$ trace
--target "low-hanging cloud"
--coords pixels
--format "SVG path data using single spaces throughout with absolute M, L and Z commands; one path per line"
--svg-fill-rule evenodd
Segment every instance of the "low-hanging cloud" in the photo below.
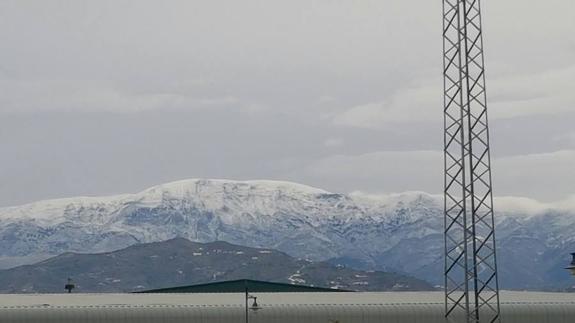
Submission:
M 331 187 L 344 191 L 351 189 L 362 191 L 386 193 L 422 190 L 430 193 L 439 194 L 443 191 L 443 153 L 439 151 L 382 151 L 359 155 L 333 155 L 311 163 L 305 169 L 304 173 L 306 180 L 315 183 L 327 183 Z M 575 180 L 575 173 L 571 170 L 575 162 L 575 150 L 565 150 L 553 152 L 495 158 L 492 162 L 494 178 L 494 192 L 498 196 L 537 197 L 545 201 L 554 202 L 565 200 L 572 195 L 572 184 Z

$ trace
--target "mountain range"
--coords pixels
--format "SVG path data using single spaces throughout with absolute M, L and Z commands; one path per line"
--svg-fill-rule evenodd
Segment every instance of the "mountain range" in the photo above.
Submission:
M 398 274 L 373 271 L 360 271 L 323 262 L 312 262 L 302 259 L 297 259 L 276 250 L 251 248 L 235 245 L 220 241 L 205 243 L 192 242 L 182 238 L 175 238 L 167 241 L 135 245 L 113 252 L 93 254 L 66 253 L 32 265 L 26 265 L 0 271 L 0 293 L 51 293 L 62 292 L 67 279 L 72 277 L 77 292 L 128 292 L 241 279 L 250 279 L 329 288 L 360 291 L 394 291 L 433 290 L 432 286 L 424 281 Z
M 275 249 L 301 259 L 330 262 L 360 269 L 406 273 L 436 284 L 442 284 L 443 250 L 443 202 L 440 197 L 420 192 L 411 192 L 381 196 L 370 196 L 359 194 L 339 194 L 290 182 L 192 179 L 155 186 L 139 193 L 105 197 L 85 197 L 43 201 L 20 206 L 0 208 L 0 265 L 5 268 L 41 260 L 67 252 L 96 253 L 113 251 L 140 243 L 157 242 L 179 237 L 198 242 L 222 241 L 251 247 Z M 563 267 L 569 263 L 570 253 L 575 250 L 575 212 L 565 208 L 543 207 L 538 208 L 526 207 L 527 200 L 516 203 L 500 200 L 506 207 L 496 211 L 498 253 L 501 287 L 511 289 L 562 289 L 572 285 L 571 279 Z

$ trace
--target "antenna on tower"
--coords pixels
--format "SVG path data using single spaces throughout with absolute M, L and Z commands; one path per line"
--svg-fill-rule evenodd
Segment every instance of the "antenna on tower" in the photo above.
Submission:
M 464 314 L 467 322 L 483 322 L 500 322 L 499 293 L 494 223 L 488 119 L 480 0 L 443 0 L 443 51 L 444 83 L 444 137 L 445 257 L 444 279 L 445 289 L 445 317 L 455 317 Z

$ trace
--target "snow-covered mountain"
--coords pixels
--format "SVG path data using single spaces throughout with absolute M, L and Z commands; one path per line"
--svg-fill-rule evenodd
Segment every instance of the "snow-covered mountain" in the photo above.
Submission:
M 136 243 L 161 241 L 180 236 L 200 243 L 220 240 L 241 245 L 277 249 L 297 257 L 315 260 L 330 260 L 361 268 L 403 272 L 437 283 L 441 283 L 443 237 L 442 198 L 424 193 L 414 192 L 383 196 L 349 195 L 337 194 L 298 184 L 273 181 L 240 181 L 192 179 L 153 187 L 140 193 L 98 198 L 73 198 L 38 202 L 26 205 L 0 209 L 0 266 L 5 267 L 34 261 L 65 252 L 102 252 L 120 249 Z M 569 276 L 563 269 L 575 247 L 575 212 L 547 207 L 534 208 L 525 201 L 500 200 L 505 209 L 497 214 L 497 230 L 502 286 L 510 288 L 558 288 L 569 286 Z

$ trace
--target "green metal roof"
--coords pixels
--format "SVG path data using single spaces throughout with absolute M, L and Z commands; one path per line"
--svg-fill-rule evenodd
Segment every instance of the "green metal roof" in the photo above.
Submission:
M 203 284 L 175 287 L 136 292 L 139 293 L 242 293 L 246 291 L 253 292 L 267 293 L 306 292 L 350 292 L 346 290 L 333 289 L 299 285 L 243 279 L 244 280 L 223 281 Z

